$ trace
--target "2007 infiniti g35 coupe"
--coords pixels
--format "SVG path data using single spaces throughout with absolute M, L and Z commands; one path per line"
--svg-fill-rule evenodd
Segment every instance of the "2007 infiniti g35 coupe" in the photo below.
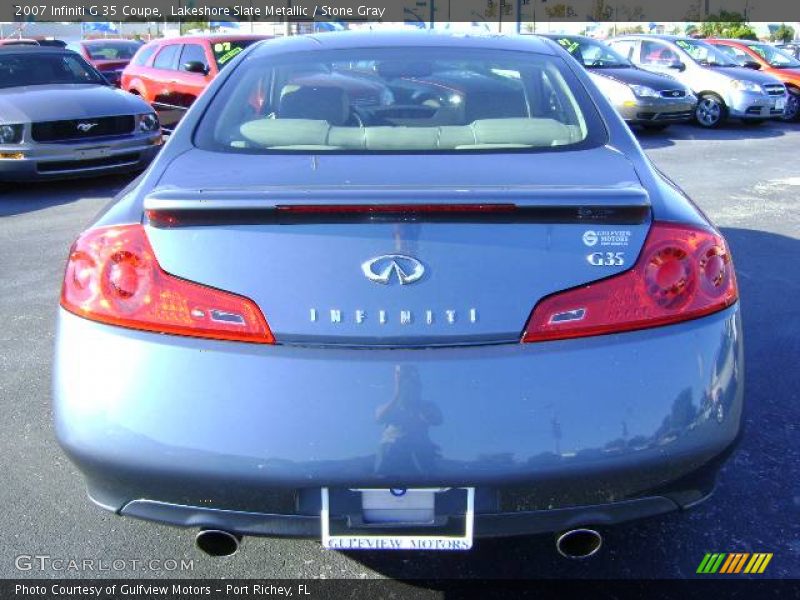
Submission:
M 199 528 L 201 546 L 214 553 L 231 552 L 242 535 L 316 536 L 328 548 L 468 549 L 476 537 L 563 531 L 562 552 L 589 554 L 600 544 L 592 528 L 689 507 L 711 494 L 716 472 L 738 438 L 743 402 L 743 352 L 738 294 L 729 251 L 723 238 L 685 195 L 649 163 L 628 128 L 574 60 L 553 42 L 539 38 L 371 32 L 263 41 L 240 54 L 194 105 L 153 165 L 73 244 L 61 294 L 54 387 L 55 418 L 59 442 L 85 475 L 93 502 L 121 515 Z

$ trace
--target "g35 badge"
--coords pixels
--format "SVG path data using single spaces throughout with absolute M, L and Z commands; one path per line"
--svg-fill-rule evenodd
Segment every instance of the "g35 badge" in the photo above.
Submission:
M 624 252 L 595 252 L 587 255 L 587 261 L 594 266 L 621 266 L 625 264 L 624 256 Z

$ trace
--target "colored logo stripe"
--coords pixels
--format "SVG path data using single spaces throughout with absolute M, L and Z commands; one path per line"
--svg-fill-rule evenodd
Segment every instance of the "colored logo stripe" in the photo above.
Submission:
M 726 555 L 723 553 L 707 553 L 697 570 L 697 573 L 716 573 Z
M 752 557 L 744 571 L 744 573 L 763 573 L 771 559 L 773 555 L 772 553 L 755 553 Z
M 703 574 L 736 574 L 741 573 L 758 574 L 763 573 L 767 565 L 772 560 L 773 553 L 755 553 L 751 555 L 750 553 L 706 553 L 696 572 Z
M 749 553 L 729 553 L 727 559 L 720 570 L 720 573 L 728 574 L 739 573 L 743 567 L 747 558 L 750 556 Z

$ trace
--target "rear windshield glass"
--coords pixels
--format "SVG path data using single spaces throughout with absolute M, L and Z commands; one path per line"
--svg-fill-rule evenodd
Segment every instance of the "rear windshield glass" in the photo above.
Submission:
M 135 54 L 141 45 L 137 42 L 117 41 L 105 41 L 101 42 L 93 42 L 86 45 L 87 52 L 92 60 L 130 60 Z
M 273 57 L 258 55 L 245 60 L 216 96 L 196 131 L 196 143 L 203 148 L 234 152 L 434 152 L 549 149 L 602 144 L 606 135 L 596 110 L 581 85 L 560 57 L 510 51 L 418 47 L 322 51 Z
M 212 50 L 219 69 L 223 67 L 239 54 L 247 47 L 259 41 L 258 39 L 231 39 L 223 41 L 212 41 Z
M 92 69 L 83 59 L 73 54 L 54 54 L 37 53 L 33 54 L 0 55 L 0 88 L 40 85 L 89 83 L 94 84 L 108 84 L 105 80 Z

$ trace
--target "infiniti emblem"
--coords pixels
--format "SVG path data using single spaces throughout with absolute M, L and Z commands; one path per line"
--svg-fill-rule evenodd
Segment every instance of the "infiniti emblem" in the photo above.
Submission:
M 378 256 L 362 263 L 361 267 L 364 274 L 370 281 L 386 285 L 394 278 L 402 285 L 416 282 L 423 276 L 425 269 L 422 263 L 413 257 L 397 254 Z
M 76 125 L 76 127 L 80 132 L 87 133 L 92 129 L 98 125 L 98 123 L 85 122 L 81 122 Z

